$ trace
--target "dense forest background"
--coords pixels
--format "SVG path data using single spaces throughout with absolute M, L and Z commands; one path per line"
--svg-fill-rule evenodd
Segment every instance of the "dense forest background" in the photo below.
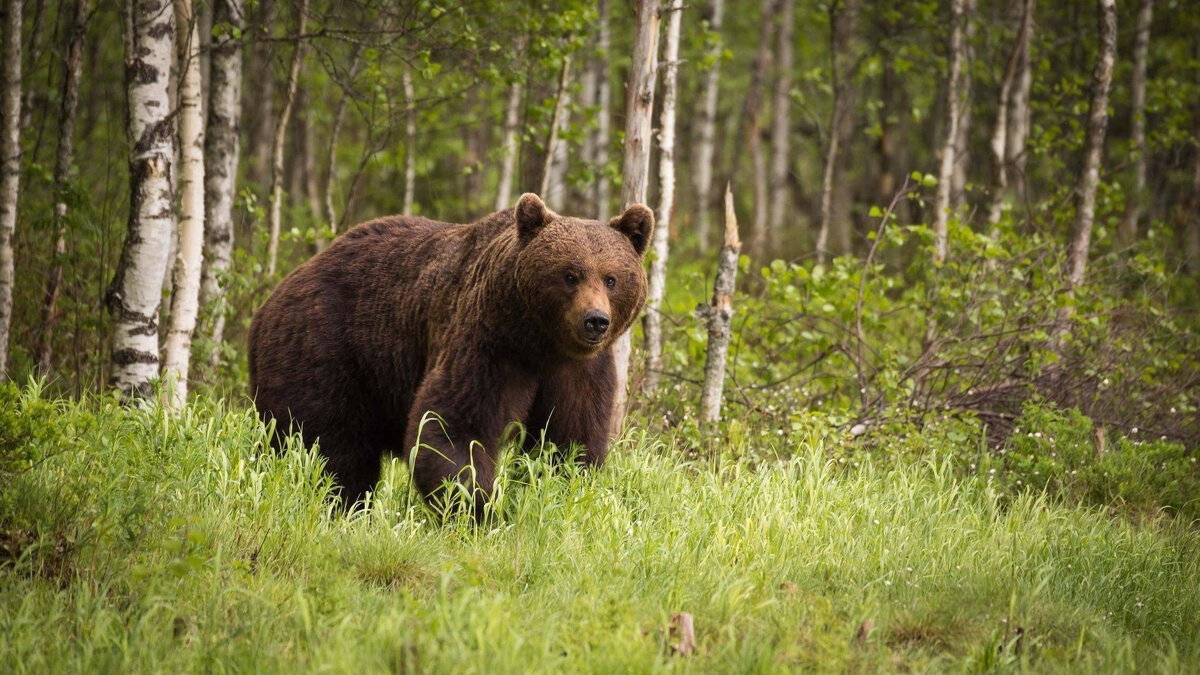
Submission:
M 769 429 L 789 429 L 796 415 L 829 414 L 840 428 L 949 415 L 1008 433 L 1025 402 L 1037 398 L 1081 409 L 1102 423 L 1192 442 L 1197 438 L 1197 317 L 1200 258 L 1200 14 L 1186 2 L 999 1 L 647 3 L 212 1 L 149 3 L 6 1 L 6 156 L 0 246 L 16 275 L 3 279 L 8 378 L 42 377 L 61 394 L 140 389 L 162 368 L 180 367 L 191 388 L 245 393 L 245 328 L 277 280 L 358 221 L 402 211 L 462 223 L 511 204 L 522 191 L 538 192 L 560 212 L 606 218 L 624 207 L 622 161 L 645 149 L 644 195 L 669 237 L 655 247 L 651 277 L 660 289 L 634 339 L 630 408 L 672 428 L 694 422 L 709 323 L 692 309 L 710 296 L 724 222 L 723 191 L 730 185 L 742 241 L 725 399 Z M 638 16 L 654 18 L 649 96 L 630 96 Z M 653 126 L 652 143 L 640 149 L 625 136 L 640 106 Z M 160 151 L 165 194 L 148 196 L 146 150 Z M 161 291 L 143 311 L 130 308 L 133 281 Z M 131 349 L 126 342 L 154 331 L 159 347 Z M 147 75 L 154 57 L 171 65 L 159 80 Z M 152 197 L 170 208 L 149 214 Z

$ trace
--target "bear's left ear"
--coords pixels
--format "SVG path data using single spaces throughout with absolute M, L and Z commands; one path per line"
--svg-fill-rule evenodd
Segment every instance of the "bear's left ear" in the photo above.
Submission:
M 523 245 L 533 239 L 550 220 L 550 215 L 546 206 L 539 196 L 533 193 L 524 193 L 518 200 L 515 209 L 515 218 L 518 229 L 518 235 Z
M 636 252 L 643 256 L 647 249 L 654 226 L 654 214 L 647 206 L 640 204 L 634 204 L 629 206 L 621 216 L 615 217 L 609 221 L 609 226 L 615 229 L 628 237 Z

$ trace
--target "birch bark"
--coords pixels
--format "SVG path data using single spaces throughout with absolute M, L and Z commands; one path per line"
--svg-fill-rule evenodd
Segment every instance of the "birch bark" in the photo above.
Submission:
M 178 244 L 173 276 L 174 280 L 171 301 L 170 324 L 167 332 L 164 359 L 164 374 L 167 384 L 166 400 L 170 408 L 176 411 L 181 410 L 186 402 L 192 338 L 195 328 L 198 311 L 204 235 L 204 123 L 202 105 L 199 22 L 191 0 L 174 0 L 181 73 L 179 106 L 180 152 L 180 185 L 181 198 L 178 227 Z
M 107 305 L 114 319 L 109 383 L 127 397 L 144 397 L 150 393 L 151 382 L 159 375 L 158 322 L 162 298 L 162 284 L 174 218 L 174 196 L 172 182 L 174 147 L 174 125 L 167 85 L 173 57 L 174 9 L 171 0 L 127 0 L 125 7 L 125 55 L 131 201 L 127 233 L 116 273 L 107 295 Z

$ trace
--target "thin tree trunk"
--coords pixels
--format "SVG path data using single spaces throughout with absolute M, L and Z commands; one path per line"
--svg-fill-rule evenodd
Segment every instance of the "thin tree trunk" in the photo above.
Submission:
M 771 149 L 772 153 L 771 174 L 771 206 L 769 223 L 768 250 L 778 252 L 781 246 L 783 229 L 790 209 L 789 179 L 791 156 L 789 143 L 791 130 L 790 113 L 791 72 L 793 64 L 794 0 L 780 0 L 780 27 L 778 37 L 778 76 L 772 109 L 773 120 Z
M 172 105 L 168 93 L 168 80 L 173 57 L 174 11 L 171 0 L 127 0 L 125 11 L 125 53 L 131 201 L 127 234 L 118 267 L 106 298 L 113 320 L 110 384 L 127 396 L 148 396 L 151 383 L 159 375 L 158 324 L 162 286 L 174 216 L 174 198 L 172 180 L 174 150 Z
M 627 209 L 631 204 L 645 204 L 648 181 L 652 118 L 657 66 L 657 47 L 660 17 L 657 0 L 637 0 L 635 14 L 635 32 L 627 95 L 623 166 L 622 171 L 622 201 Z M 622 429 L 628 398 L 628 377 L 632 350 L 630 329 L 618 337 L 613 347 L 615 366 L 615 392 L 611 427 L 615 436 Z
M 45 0 L 37 0 L 33 10 L 33 18 L 30 42 L 30 47 L 26 56 L 27 66 L 24 70 L 26 78 L 32 78 L 37 68 L 41 58 L 42 44 L 41 39 L 44 33 L 45 7 Z M 21 109 L 19 126 L 22 134 L 28 129 L 32 122 L 32 113 L 35 106 L 35 87 L 30 86 L 23 93 L 21 101 Z
M 177 411 L 183 408 L 186 401 L 192 337 L 195 329 L 198 306 L 204 235 L 204 130 L 201 100 L 200 43 L 199 23 L 191 0 L 174 0 L 176 13 L 178 49 L 181 61 L 179 118 L 180 140 L 180 186 L 181 198 L 178 231 L 178 250 L 174 270 L 174 289 L 171 299 L 170 326 L 165 340 L 164 375 L 167 382 L 167 402 L 172 409 Z
M 1036 0 L 1018 0 L 1027 4 L 1022 17 L 1024 37 L 1017 75 L 1007 116 L 1008 125 L 1005 147 L 1006 159 L 1010 173 L 1009 179 L 1010 183 L 1015 181 L 1016 199 L 1024 202 L 1027 198 L 1026 163 L 1026 144 L 1031 123 L 1031 98 L 1033 79 L 1032 46 L 1035 27 Z
M 272 156 L 270 220 L 270 227 L 268 247 L 268 274 L 274 276 L 277 268 L 278 248 L 282 216 L 281 212 L 283 192 L 284 152 L 287 129 L 298 86 L 300 68 L 303 58 L 303 35 L 307 25 L 309 0 L 301 0 L 298 12 L 296 34 L 285 94 L 284 106 L 276 122 L 272 147 Z
M 1153 10 L 1153 0 L 1142 0 L 1137 19 L 1134 54 L 1134 66 L 1131 85 L 1131 138 L 1133 169 L 1133 183 L 1127 198 L 1126 207 L 1118 228 L 1118 240 L 1127 247 L 1136 241 L 1138 234 L 1138 224 L 1146 188 L 1146 156 L 1145 111 L 1147 58 Z
M 53 345 L 53 333 L 57 320 L 57 303 L 63 278 L 63 260 L 66 250 L 66 197 L 73 155 L 73 140 L 88 14 L 88 0 L 75 0 L 63 74 L 63 90 L 59 116 L 57 147 L 53 179 L 54 183 L 53 234 L 54 241 L 50 266 L 40 314 L 40 330 L 35 350 L 39 373 L 49 374 Z
M 718 422 L 720 417 L 727 353 L 730 340 L 733 309 L 733 300 L 736 284 L 737 264 L 741 245 L 732 194 L 727 185 L 725 196 L 725 224 L 724 245 L 721 251 L 711 304 L 706 308 L 708 331 L 705 371 L 700 404 L 700 415 L 703 422 L 710 425 Z
M 842 0 L 830 3 L 831 47 L 831 79 L 833 94 L 833 108 L 828 132 L 829 138 L 824 165 L 820 203 L 821 207 L 820 224 L 815 244 L 817 263 L 823 263 L 826 259 L 831 231 L 836 225 L 841 230 L 848 229 L 848 223 L 834 223 L 835 192 L 842 164 L 840 154 L 844 143 L 848 142 L 847 130 L 852 129 L 853 103 L 853 85 L 850 81 L 851 73 L 847 65 L 852 59 L 851 49 L 854 38 L 857 6 L 854 0 Z
M 565 184 L 563 173 L 566 169 L 566 158 L 559 156 L 566 151 L 565 141 L 561 140 L 561 131 L 565 128 L 567 119 L 567 108 L 570 96 L 568 91 L 571 65 L 571 53 L 564 53 L 556 97 L 556 102 L 549 128 L 539 194 L 551 209 L 562 209 Z
M 948 219 L 952 208 L 951 199 L 960 116 L 960 81 L 965 58 L 964 28 L 967 18 L 964 14 L 965 0 L 951 0 L 951 31 L 949 47 L 949 72 L 946 89 L 946 101 L 948 128 L 942 150 L 935 205 L 935 216 L 933 230 L 935 242 L 934 260 L 937 265 L 945 260 L 948 248 Z
M 606 173 L 609 157 L 611 98 L 611 86 L 609 66 L 610 29 L 608 21 L 608 0 L 598 0 L 597 5 L 598 16 L 597 20 L 599 25 L 597 43 L 598 56 L 596 65 L 597 73 L 597 96 L 598 116 L 594 142 L 594 159 L 597 170 L 594 189 L 595 217 L 599 220 L 605 220 L 608 211 L 610 190 L 609 179 Z
M 693 166 L 696 195 L 696 220 L 697 236 L 701 253 L 707 252 L 710 237 L 710 226 L 711 192 L 715 159 L 716 122 L 720 72 L 720 68 L 724 47 L 720 36 L 723 18 L 724 0 L 712 0 L 708 29 L 715 36 L 707 56 L 710 63 L 705 75 L 695 162 Z
M 523 88 L 520 81 L 515 81 L 510 85 L 505 117 L 501 168 L 495 205 L 495 211 L 503 210 L 512 206 L 512 187 L 518 151 L 518 134 L 520 119 L 520 109 Z
M 1185 218 L 1184 245 L 1185 263 L 1193 276 L 1200 282 L 1200 105 L 1196 105 L 1194 115 L 1193 139 L 1192 180 L 1191 207 Z M 1200 84 L 1200 73 L 1197 73 L 1197 83 Z
M 1007 144 L 1009 140 L 1011 125 L 1009 117 L 1013 91 L 1018 78 L 1021 60 L 1027 49 L 1027 42 L 1032 25 L 1033 0 L 1023 0 L 1023 13 L 1018 31 L 1001 81 L 997 111 L 997 117 L 990 144 L 992 155 L 994 182 L 989 210 L 988 220 L 992 237 L 1000 236 L 997 229 L 1005 204 L 1010 198 L 1008 167 L 1010 162 Z
M 363 44 L 356 44 L 352 51 L 350 65 L 348 69 L 346 83 L 342 85 L 342 94 L 339 98 L 331 131 L 327 157 L 326 178 L 324 190 L 324 215 L 327 227 L 327 231 L 316 238 L 317 251 L 323 250 L 337 234 L 337 218 L 334 205 L 333 193 L 337 177 L 336 164 L 338 142 L 344 125 L 348 104 L 353 94 L 353 86 L 359 72 L 362 61 Z
M 760 27 L 756 52 L 751 65 L 750 81 L 744 101 L 736 139 L 734 144 L 731 168 L 727 182 L 732 183 L 739 179 L 743 147 L 752 159 L 754 204 L 751 240 L 751 246 L 756 250 L 762 250 L 768 222 L 769 197 L 766 164 L 761 145 L 761 116 L 766 76 L 772 64 L 771 36 L 774 17 L 779 5 L 779 0 L 763 0 L 761 6 Z
M 411 68 L 406 62 L 402 72 L 402 82 L 405 98 L 406 114 L 405 131 L 405 179 L 402 214 L 412 214 L 415 195 L 415 151 L 416 133 L 414 91 L 411 75 Z
M 1099 181 L 1108 121 L 1107 106 L 1115 60 L 1117 40 L 1117 19 L 1116 0 L 1099 0 L 1100 48 L 1092 80 L 1092 95 L 1086 132 L 1084 164 L 1076 189 L 1076 215 L 1073 223 L 1068 262 L 1068 284 L 1071 289 L 1078 287 L 1084 281 L 1095 214 L 1095 199 Z
M 7 360 L 13 304 L 13 289 L 15 280 L 13 238 L 15 230 L 18 202 L 21 152 L 20 139 L 21 98 L 22 0 L 7 0 L 4 4 L 3 31 L 3 87 L 0 91 L 0 383 L 7 378 Z
M 207 259 L 202 274 L 200 302 L 212 312 L 210 364 L 214 367 L 218 365 L 227 311 L 225 307 L 225 279 L 231 264 L 234 238 L 233 211 L 238 176 L 243 58 L 239 42 L 226 32 L 213 45 L 211 55 L 211 74 L 205 142 L 205 232 Z M 214 23 L 228 25 L 240 32 L 245 25 L 245 0 L 215 0 L 213 9 Z
M 674 0 L 671 6 L 663 10 L 668 13 L 666 40 L 664 44 L 662 106 L 660 121 L 660 154 L 659 175 L 661 200 L 653 237 L 648 293 L 643 325 L 647 354 L 644 391 L 649 394 L 657 389 L 662 365 L 663 340 L 661 307 L 665 293 L 667 264 L 669 252 L 669 231 L 675 195 L 675 156 L 677 81 L 681 19 L 683 8 L 682 0 Z
M 597 109 L 597 80 L 600 75 L 597 68 L 597 61 L 594 38 L 587 49 L 587 60 L 581 72 L 579 110 L 584 113 L 584 125 L 588 130 L 580 140 L 577 162 L 590 169 L 595 167 L 595 138 L 590 117 Z M 578 209 L 583 213 L 591 214 L 596 212 L 593 190 L 588 188 L 581 191 L 572 191 L 572 199 L 579 199 Z
M 963 19 L 962 61 L 959 82 L 959 116 L 954 143 L 955 150 L 950 197 L 951 209 L 957 210 L 966 203 L 966 189 L 971 161 L 970 150 L 970 137 L 972 121 L 972 104 L 973 78 L 971 65 L 974 59 L 974 54 L 972 44 L 975 33 L 975 23 L 973 19 L 976 14 L 977 0 L 965 0 Z
M 278 4 L 276 0 L 262 0 L 258 5 L 257 17 L 253 27 L 255 41 L 251 41 L 251 62 L 256 82 L 248 92 L 248 114 L 251 130 L 249 138 L 253 180 L 259 188 L 270 184 L 272 161 L 272 140 L 274 136 L 276 81 L 274 63 L 275 43 L 271 40 L 278 13 Z

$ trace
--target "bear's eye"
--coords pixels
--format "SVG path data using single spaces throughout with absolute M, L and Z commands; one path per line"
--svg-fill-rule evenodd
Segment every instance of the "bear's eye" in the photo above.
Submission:
M 578 278 L 576 274 L 572 272 L 567 272 L 565 275 L 565 280 L 569 285 L 574 285 L 578 282 Z
M 612 289 L 615 287 L 616 281 L 615 276 L 610 275 L 605 278 L 605 284 L 607 288 Z

